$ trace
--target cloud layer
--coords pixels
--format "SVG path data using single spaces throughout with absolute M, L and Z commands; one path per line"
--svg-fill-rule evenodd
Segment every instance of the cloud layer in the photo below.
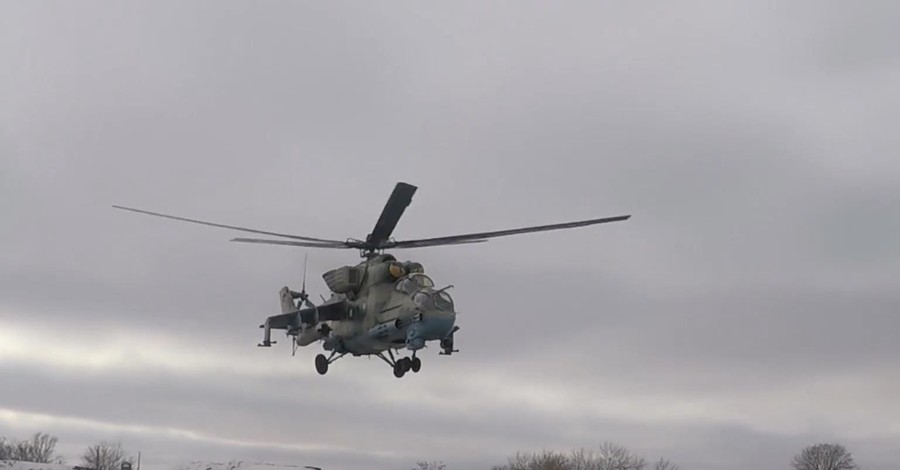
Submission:
M 685 468 L 738 470 L 783 467 L 802 446 L 823 440 L 844 442 L 868 469 L 886 469 L 894 463 L 900 426 L 896 279 L 900 273 L 897 136 L 892 130 L 900 105 L 897 8 L 886 4 L 847 5 L 803 2 L 777 6 L 714 2 L 602 5 L 588 2 L 492 4 L 255 4 L 212 2 L 130 5 L 11 2 L 0 7 L 0 53 L 11 66 L 0 84 L 0 243 L 0 436 L 43 430 L 60 435 L 70 460 L 95 439 L 120 439 L 158 469 L 189 460 L 253 459 L 337 468 L 404 469 L 419 459 L 442 459 L 453 468 L 487 468 L 517 451 L 576 448 L 612 439 L 651 457 L 666 456 Z M 314 350 L 257 349 L 262 318 L 278 312 L 277 290 L 301 282 L 302 251 L 230 244 L 230 232 L 115 212 L 113 203 L 319 237 L 364 237 L 394 184 L 402 179 L 421 187 L 395 233 L 398 240 L 629 213 L 635 217 L 621 224 L 396 254 L 421 261 L 438 283 L 452 283 L 460 314 L 459 354 L 448 359 L 428 350 L 422 373 L 397 381 L 379 360 L 342 359 L 325 378 L 313 373 Z M 310 288 L 324 294 L 320 272 L 356 260 L 354 252 L 310 252 Z

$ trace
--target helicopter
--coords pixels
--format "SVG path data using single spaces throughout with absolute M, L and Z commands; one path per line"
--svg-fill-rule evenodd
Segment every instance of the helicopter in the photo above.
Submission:
M 438 342 L 441 355 L 450 355 L 460 351 L 454 348 L 454 335 L 460 328 L 456 323 L 457 314 L 454 302 L 448 291 L 453 285 L 438 288 L 421 263 L 414 261 L 401 261 L 384 250 L 481 243 L 493 238 L 527 233 L 566 229 L 627 220 L 628 215 L 494 231 L 409 240 L 394 240 L 392 234 L 418 187 L 402 182 L 397 182 L 372 230 L 364 239 L 335 240 L 266 231 L 192 219 L 116 205 L 117 209 L 192 223 L 281 238 L 232 238 L 233 242 L 329 249 L 357 249 L 363 261 L 355 265 L 346 265 L 330 270 L 322 275 L 331 295 L 314 305 L 306 291 L 306 258 L 301 290 L 297 292 L 284 285 L 279 292 L 282 314 L 267 317 L 261 326 L 263 338 L 258 347 L 269 347 L 277 342 L 271 339 L 272 329 L 285 330 L 286 336 L 291 337 L 293 355 L 300 348 L 319 342 L 329 355 L 319 353 L 315 358 L 315 369 L 321 375 L 325 375 L 332 363 L 345 356 L 377 356 L 391 367 L 395 377 L 400 378 L 410 371 L 418 373 L 423 365 L 417 353 L 431 342 Z M 410 356 L 398 357 L 404 349 L 410 352 Z

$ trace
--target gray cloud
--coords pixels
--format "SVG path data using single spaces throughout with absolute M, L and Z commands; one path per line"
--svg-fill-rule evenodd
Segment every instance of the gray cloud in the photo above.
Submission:
M 92 439 L 120 438 L 161 467 L 193 459 L 315 460 L 344 468 L 401 468 L 420 458 L 443 459 L 455 468 L 486 467 L 519 450 L 568 449 L 613 439 L 652 456 L 665 455 L 689 469 L 739 469 L 781 466 L 802 446 L 822 439 L 845 442 L 867 468 L 886 468 L 897 451 L 896 297 L 898 222 L 896 140 L 898 64 L 894 7 L 874 3 L 852 7 L 809 2 L 777 6 L 704 2 L 677 5 L 497 4 L 420 5 L 180 3 L 125 5 L 21 2 L 0 6 L 0 53 L 12 67 L 0 81 L 0 227 L 0 310 L 0 433 L 11 435 L 41 429 L 60 434 L 71 457 Z M 397 382 L 382 363 L 343 359 L 325 379 L 312 372 L 312 349 L 291 358 L 287 346 L 257 351 L 260 320 L 276 311 L 279 286 L 300 284 L 302 251 L 229 244 L 230 232 L 114 212 L 115 203 L 255 227 L 337 238 L 365 236 L 396 180 L 421 186 L 395 235 L 402 239 L 625 213 L 635 214 L 627 223 L 561 233 L 521 236 L 478 245 L 397 253 L 422 261 L 438 283 L 452 283 L 461 310 L 460 355 L 445 359 L 427 350 L 424 373 Z M 324 294 L 320 272 L 356 260 L 353 252 L 310 252 L 310 288 Z

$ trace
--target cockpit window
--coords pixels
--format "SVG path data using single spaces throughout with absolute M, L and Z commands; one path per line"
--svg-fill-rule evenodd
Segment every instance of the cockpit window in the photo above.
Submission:
M 413 297 L 413 302 L 419 307 L 424 310 L 430 310 L 434 309 L 435 305 L 431 295 L 427 294 L 423 292 L 417 292 Z
M 419 289 L 415 282 L 407 276 L 398 281 L 396 285 L 396 290 L 410 294 L 414 293 Z
M 418 286 L 423 287 L 433 287 L 434 283 L 431 278 L 424 274 L 419 273 L 415 273 L 408 276 L 415 281 Z
M 407 294 L 411 294 L 423 288 L 433 287 L 435 285 L 429 276 L 419 273 L 413 273 L 404 277 L 397 282 L 396 289 L 399 291 L 406 292 Z
M 452 299 L 448 293 L 441 291 L 436 293 L 433 297 L 434 302 L 437 308 L 441 310 L 449 311 L 453 311 L 453 303 Z

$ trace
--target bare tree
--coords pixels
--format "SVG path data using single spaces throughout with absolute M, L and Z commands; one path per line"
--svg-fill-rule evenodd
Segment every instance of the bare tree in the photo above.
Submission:
M 13 450 L 12 443 L 4 437 L 0 437 L 0 460 L 12 460 Z
M 57 437 L 39 432 L 32 436 L 31 440 L 23 440 L 15 441 L 4 438 L 0 438 L 0 460 L 7 460 L 38 463 L 61 463 L 62 459 L 53 457 L 57 441 Z
M 668 460 L 661 458 L 654 465 L 653 470 L 679 470 L 679 467 L 677 465 L 673 464 Z
M 586 466 L 576 466 L 575 469 L 608 470 L 643 470 L 646 466 L 646 460 L 632 452 L 626 447 L 609 442 L 603 442 L 599 447 L 596 453 L 588 453 L 587 456 Z M 584 451 L 575 454 L 575 462 L 584 461 Z
M 418 461 L 415 468 L 412 470 L 446 470 L 446 465 L 442 462 L 438 462 Z
M 506 465 L 497 465 L 493 466 L 491 470 L 524 470 L 528 468 L 527 464 L 529 456 L 525 454 L 517 453 L 514 457 L 509 457 Z
M 526 454 L 517 453 L 514 457 L 510 457 L 507 464 L 503 466 L 495 466 L 492 470 L 569 470 L 571 469 L 569 460 L 567 456 L 563 454 L 551 451 L 543 451 L 542 453 Z
M 647 466 L 646 459 L 632 452 L 626 447 L 608 442 L 604 442 L 598 448 L 590 450 L 580 449 L 568 455 L 556 452 L 549 451 L 533 454 L 518 454 L 508 459 L 508 464 L 501 466 L 494 466 L 491 470 L 644 470 Z M 661 459 L 653 465 L 653 470 L 678 470 L 677 466 L 665 459 Z
M 845 447 L 839 444 L 816 444 L 805 448 L 791 460 L 791 466 L 796 470 L 857 470 L 858 468 L 853 459 L 851 453 L 847 451 Z
M 82 457 L 82 461 L 85 466 L 97 470 L 118 470 L 123 462 L 130 461 L 126 456 L 125 452 L 122 448 L 120 443 L 113 444 L 105 441 L 88 447 Z
M 54 459 L 54 453 L 58 438 L 44 433 L 38 432 L 29 440 L 18 441 L 12 444 L 12 454 L 9 459 L 26 462 L 45 463 L 56 463 L 61 459 Z

